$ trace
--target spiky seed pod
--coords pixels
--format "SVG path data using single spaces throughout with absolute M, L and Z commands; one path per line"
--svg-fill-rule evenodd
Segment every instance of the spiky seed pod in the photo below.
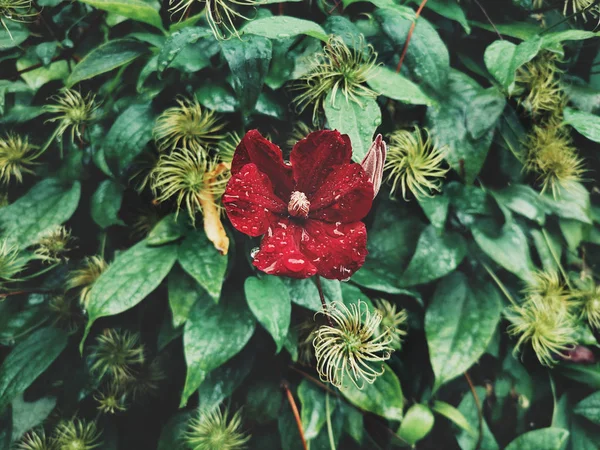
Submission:
M 18 441 L 15 445 L 14 450 L 56 450 L 55 442 L 51 439 L 46 437 L 44 430 L 40 429 L 41 430 L 33 430 L 28 432 L 22 437 Z
M 230 166 L 236 149 L 240 142 L 241 138 L 237 132 L 228 132 L 224 139 L 221 140 L 216 147 L 217 151 L 217 156 L 220 162 L 227 164 Z
M 192 100 L 181 97 L 176 100 L 179 105 L 166 109 L 157 119 L 153 131 L 154 138 L 157 148 L 161 152 L 181 147 L 193 150 L 203 150 L 206 146 L 218 142 L 226 136 L 221 133 L 226 124 L 215 112 L 203 108 L 195 98 Z
M 216 39 L 221 40 L 225 40 L 235 36 L 239 38 L 239 34 L 234 22 L 238 19 L 250 20 L 235 9 L 239 6 L 246 7 L 255 7 L 263 2 L 255 0 L 200 0 L 205 6 L 206 15 L 207 21 Z M 187 11 L 196 0 L 169 0 L 171 17 L 175 16 L 184 17 Z
M 433 144 L 427 131 L 415 127 L 414 131 L 402 130 L 395 131 L 389 138 L 388 151 L 384 169 L 387 174 L 387 180 L 392 183 L 391 194 L 395 196 L 400 185 L 403 198 L 407 200 L 407 191 L 411 192 L 416 198 L 431 197 L 434 191 L 440 191 L 443 180 L 449 169 L 442 167 L 445 153 Z M 422 139 L 424 133 L 426 138 Z
M 98 404 L 97 409 L 104 414 L 114 414 L 128 410 L 127 409 L 126 400 L 126 394 L 121 389 L 118 383 L 112 382 L 94 395 L 94 398 Z
M 577 305 L 580 309 L 580 318 L 586 320 L 590 326 L 597 330 L 600 330 L 600 285 L 595 285 L 592 281 L 590 286 L 586 289 L 576 292 Z
M 315 359 L 313 343 L 316 336 L 316 333 L 320 325 L 319 323 L 312 319 L 308 319 L 295 326 L 298 334 L 298 362 L 308 366 L 313 365 Z
M 137 372 L 134 378 L 131 379 L 128 384 L 128 390 L 134 400 L 142 398 L 155 396 L 158 392 L 162 381 L 166 379 L 166 374 L 163 369 L 161 361 L 159 358 L 155 358 L 152 362 L 144 364 Z
M 574 316 L 563 308 L 557 308 L 553 302 L 539 296 L 534 296 L 527 299 L 522 305 L 510 307 L 506 316 L 511 323 L 507 330 L 510 335 L 519 337 L 515 348 L 516 354 L 525 343 L 530 342 L 541 364 L 552 367 L 556 362 L 554 356 L 572 350 L 577 343 L 575 338 L 576 334 Z
M 106 329 L 103 333 L 96 338 L 96 345 L 91 349 L 90 364 L 90 370 L 98 379 L 102 379 L 108 375 L 113 380 L 117 382 L 126 382 L 130 380 L 134 377 L 145 362 L 144 346 L 139 341 L 139 334 L 126 331 L 121 331 L 114 329 Z
M 585 23 L 588 19 L 587 16 L 589 15 L 597 19 L 600 15 L 600 4 L 598 4 L 596 0 L 564 0 L 563 15 L 575 15 L 576 20 L 581 17 Z
M 382 319 L 381 314 L 377 311 L 371 312 L 365 302 L 359 300 L 348 308 L 344 303 L 334 302 L 329 305 L 327 311 L 323 313 L 330 318 L 335 326 L 323 325 L 318 329 L 313 343 L 317 362 L 317 370 L 322 381 L 329 382 L 337 387 L 342 386 L 346 375 L 357 388 L 361 389 L 365 382 L 372 384 L 384 371 L 383 364 L 378 371 L 374 366 L 389 359 L 393 351 L 391 330 L 387 329 L 380 333 L 378 332 Z
M 54 323 L 60 327 L 65 329 L 71 333 L 75 332 L 78 329 L 84 318 L 82 312 L 73 296 L 62 294 L 52 296 L 48 304 L 48 308 L 52 316 L 55 317 Z
M 44 106 L 44 111 L 55 116 L 47 120 L 50 122 L 58 122 L 58 127 L 56 131 L 57 136 L 61 136 L 70 129 L 71 140 L 75 141 L 75 136 L 81 140 L 84 126 L 92 121 L 99 106 L 95 102 L 95 95 L 89 93 L 85 96 L 73 89 L 64 89 L 59 93 L 49 98 L 55 103 Z
M 38 241 L 38 246 L 34 252 L 37 257 L 48 263 L 55 263 L 68 260 L 67 253 L 71 250 L 70 245 L 72 240 L 70 231 L 63 226 L 56 226 L 42 235 Z
M 530 281 L 524 286 L 523 293 L 527 299 L 536 298 L 541 298 L 550 307 L 555 307 L 564 311 L 570 314 L 576 307 L 576 301 L 558 272 L 554 270 L 549 270 L 545 271 L 535 271 Z
M 518 69 L 515 79 L 516 87 L 516 92 L 519 97 L 519 102 L 532 116 L 537 117 L 541 115 L 548 115 L 553 116 L 562 114 L 562 111 L 567 101 L 560 85 L 560 81 L 559 76 L 561 72 L 557 65 L 559 59 L 556 53 L 546 51 L 540 53 L 536 58 Z
M 549 124 L 545 126 L 534 126 L 525 143 L 527 150 L 525 166 L 526 170 L 537 174 L 542 187 L 542 192 L 550 190 L 556 199 L 562 189 L 569 190 L 575 183 L 580 181 L 585 170 L 583 160 L 577 155 L 577 151 L 572 145 L 568 131 L 562 126 Z
M 31 144 L 27 137 L 22 137 L 13 133 L 6 133 L 0 140 L 0 182 L 5 185 L 9 184 L 13 177 L 18 184 L 22 182 L 24 173 L 34 174 L 31 168 L 39 155 L 35 151 L 39 148 Z
M 107 269 L 108 265 L 101 256 L 91 256 L 84 259 L 78 268 L 69 273 L 67 281 L 67 289 L 80 289 L 79 300 L 80 304 L 83 308 L 87 308 L 88 298 L 93 285 L 103 272 Z
M 55 434 L 56 446 L 57 450 L 91 450 L 99 447 L 102 443 L 100 442 L 101 432 L 98 430 L 95 422 L 86 422 L 85 420 L 75 419 L 68 421 L 64 421 L 56 427 Z
M 197 416 L 190 421 L 188 429 L 185 434 L 184 439 L 188 447 L 192 450 L 240 450 L 246 448 L 246 444 L 249 440 L 250 436 L 242 432 L 242 422 L 241 411 L 237 411 L 230 419 L 227 408 L 224 412 L 218 407 L 210 410 L 199 410 Z
M 15 276 L 26 268 L 26 260 L 20 256 L 18 247 L 9 245 L 7 239 L 0 241 L 0 287 L 2 282 L 6 282 L 19 281 Z
M 332 92 L 331 103 L 336 104 L 337 93 L 341 93 L 346 102 L 352 101 L 362 106 L 361 98 L 374 98 L 378 96 L 377 92 L 365 86 L 376 64 L 377 54 L 371 45 L 366 45 L 362 37 L 356 42 L 353 48 L 349 48 L 342 38 L 332 35 L 321 53 L 315 55 L 309 72 L 298 80 L 293 89 L 301 92 L 293 99 L 300 114 L 308 105 L 313 105 L 313 123 L 318 123 L 319 112 L 328 94 Z
M 13 39 L 11 32 L 6 24 L 6 20 L 17 22 L 28 22 L 38 15 L 37 11 L 32 11 L 32 7 L 33 3 L 32 0 L 0 0 L 0 23 L 7 32 L 10 38 Z
M 185 207 L 192 222 L 195 223 L 195 216 L 197 211 L 202 211 L 203 203 L 207 202 L 216 203 L 224 191 L 228 180 L 227 174 L 223 173 L 216 177 L 214 175 L 218 165 L 215 160 L 206 158 L 202 149 L 195 150 L 186 148 L 176 150 L 169 154 L 163 154 L 151 174 L 151 189 L 155 193 L 157 202 L 161 203 L 174 198 L 177 205 L 177 215 L 181 208 Z
M 381 325 L 385 331 L 387 329 L 391 330 L 391 334 L 392 338 L 391 345 L 395 350 L 399 350 L 401 347 L 403 338 L 406 334 L 406 332 L 403 328 L 408 317 L 407 311 L 403 309 L 398 310 L 396 305 L 384 299 L 374 299 L 376 310 L 380 313 L 382 317 Z

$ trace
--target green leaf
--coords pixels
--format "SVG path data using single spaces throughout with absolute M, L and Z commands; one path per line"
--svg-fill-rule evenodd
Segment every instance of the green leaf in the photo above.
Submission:
M 320 25 L 312 21 L 301 19 L 295 17 L 278 15 L 267 17 L 257 19 L 247 23 L 242 30 L 243 33 L 257 35 L 271 39 L 283 39 L 293 37 L 300 35 L 307 35 L 321 40 L 326 42 L 328 38 L 327 34 Z
M 500 231 L 496 234 L 492 235 L 488 234 L 489 226 L 489 221 L 479 220 L 473 225 L 471 230 L 475 241 L 478 245 L 492 260 L 505 269 L 526 281 L 530 280 L 533 267 L 526 235 L 518 224 L 512 221 L 506 222 Z
M 325 396 L 321 390 L 308 380 L 304 379 L 299 385 L 297 393 L 301 403 L 301 418 L 304 430 L 304 435 L 307 440 L 311 440 L 317 437 L 319 433 L 325 424 L 327 418 L 326 413 Z
M 564 376 L 568 378 L 587 385 L 596 390 L 600 390 L 600 363 L 596 363 L 591 365 L 583 365 L 575 363 L 564 362 L 558 367 L 558 371 Z
M 545 194 L 541 195 L 543 203 L 547 208 L 547 212 L 566 219 L 574 219 L 587 224 L 592 224 L 591 212 L 590 195 L 586 188 L 581 183 L 572 183 L 568 189 L 561 189 L 556 198 L 549 194 Z
M 214 37 L 211 31 L 207 29 L 199 27 L 190 27 L 174 33 L 167 38 L 158 55 L 157 64 L 157 70 L 160 75 L 168 68 L 178 55 L 180 55 L 183 49 L 189 45 L 197 42 L 201 39 L 208 38 L 214 41 Z M 211 62 L 207 57 L 207 63 Z
M 82 81 L 110 71 L 121 66 L 129 63 L 148 51 L 146 45 L 136 40 L 124 39 L 116 39 L 103 44 L 89 52 L 74 68 L 66 82 L 66 86 L 70 87 Z
M 564 117 L 563 121 L 574 128 L 581 134 L 590 140 L 596 142 L 600 142 L 600 116 L 570 108 L 564 108 Z
M 10 32 L 10 35 L 1 23 L 0 26 L 0 51 L 4 51 L 18 46 L 26 40 L 30 35 L 29 31 L 25 25 L 21 23 L 8 20 L 4 20 L 4 23 Z
M 337 129 L 341 134 L 346 134 L 350 137 L 353 153 L 353 160 L 357 162 L 361 162 L 367 154 L 373 140 L 373 136 L 377 128 L 381 123 L 381 111 L 375 99 L 371 98 L 361 98 L 362 104 L 358 104 L 350 99 L 346 99 L 338 92 L 335 98 L 335 104 L 333 100 L 333 92 L 329 92 L 324 103 L 325 116 L 331 129 Z
M 407 411 L 398 431 L 398 436 L 412 446 L 427 436 L 433 427 L 435 419 L 433 414 L 427 406 L 419 404 L 413 404 Z
M 244 285 L 247 303 L 254 315 L 263 326 L 272 336 L 277 346 L 277 354 L 280 351 L 287 337 L 291 319 L 291 300 L 285 285 L 278 276 L 264 276 L 260 278 L 252 277 L 247 278 Z
M 152 130 L 154 123 L 154 114 L 150 102 L 139 104 L 133 104 L 123 111 L 116 119 L 106 136 L 103 143 L 103 149 L 106 161 L 112 172 L 120 175 L 143 150 L 148 142 L 152 139 Z
M 458 409 L 451 405 L 443 401 L 435 400 L 431 407 L 432 410 L 445 417 L 474 437 L 477 437 L 477 434 L 473 428 L 469 423 L 465 417 Z
M 556 428 L 544 428 L 528 432 L 518 437 L 506 446 L 505 450 L 561 450 L 569 435 L 568 431 Z
M 163 30 L 161 18 L 159 12 L 160 6 L 157 1 L 149 0 L 79 0 L 80 2 L 88 4 L 96 8 L 128 18 L 140 22 L 146 23 L 155 27 L 161 30 Z
M 477 114 L 488 114 L 486 102 L 478 105 L 473 103 L 483 92 L 478 84 L 468 76 L 455 70 L 451 70 L 447 84 L 437 106 L 432 106 L 427 109 L 426 118 L 426 124 L 437 145 L 446 150 L 446 159 L 450 166 L 469 184 L 473 183 L 484 163 L 493 138 L 494 131 L 493 127 L 489 129 L 480 137 L 474 138 L 471 132 L 479 128 L 472 125 L 470 131 L 467 125 L 467 118 Z
M 183 237 L 186 233 L 187 229 L 183 223 L 185 219 L 180 216 L 176 217 L 175 212 L 166 216 L 160 220 L 148 234 L 146 240 L 149 245 L 162 245 L 176 241 Z
M 113 225 L 126 225 L 118 216 L 123 197 L 124 189 L 122 185 L 114 180 L 104 180 L 98 187 L 92 197 L 91 202 L 91 217 L 102 229 L 107 228 Z
M 510 92 L 514 83 L 517 69 L 533 59 L 541 49 L 542 41 L 537 37 L 517 45 L 505 40 L 500 40 L 494 42 L 486 48 L 484 55 L 485 64 L 489 71 L 502 86 L 506 91 Z
M 367 83 L 371 88 L 380 94 L 392 99 L 400 101 L 404 103 L 416 105 L 431 105 L 436 102 L 421 90 L 419 86 L 395 71 L 384 66 L 375 66 L 370 73 Z
M 0 345 L 9 346 L 13 346 L 27 336 L 31 331 L 40 327 L 48 319 L 47 306 L 44 302 L 44 297 L 40 294 L 29 294 L 27 299 L 19 302 L 5 301 L 0 302 Z
M 474 139 L 480 139 L 489 131 L 495 127 L 506 106 L 506 101 L 503 94 L 495 87 L 491 87 L 478 93 L 467 110 L 466 113 L 466 123 L 469 136 Z
M 479 434 L 472 435 L 466 431 L 461 431 L 457 437 L 457 440 L 462 450 L 474 450 L 478 449 L 493 450 L 500 450 L 494 436 L 490 430 L 485 417 L 482 417 L 482 433 L 481 442 L 479 442 Z M 486 397 L 486 393 L 484 387 L 476 387 L 475 390 L 480 403 L 478 408 L 475 403 L 474 395 L 467 393 L 463 398 L 458 408 L 470 424 L 473 429 L 478 430 L 479 424 L 479 409 L 485 406 L 481 403 Z
M 158 443 L 158 450 L 185 450 L 187 446 L 186 446 L 181 437 L 186 431 L 188 429 L 190 420 L 194 417 L 194 411 L 186 411 L 173 415 L 163 427 Z
M 36 380 L 64 350 L 67 344 L 67 334 L 61 330 L 52 328 L 43 328 L 33 333 L 15 347 L 4 360 L 0 369 L 0 412 Z
M 48 66 L 44 66 L 34 69 L 35 66 L 39 64 L 39 59 L 26 54 L 16 62 L 16 67 L 19 71 L 23 71 L 20 76 L 27 84 L 30 88 L 36 90 L 43 86 L 50 81 L 58 80 L 62 80 L 69 75 L 69 66 L 67 61 L 62 60 L 54 62 Z
M 321 304 L 318 291 L 316 285 L 312 279 L 296 279 L 285 277 L 280 278 L 286 286 L 292 302 L 304 307 L 313 311 L 320 311 L 322 307 Z
M 400 382 L 391 368 L 384 364 L 384 373 L 372 384 L 365 383 L 363 389 L 358 389 L 353 383 L 348 382 L 340 387 L 340 391 L 347 400 L 354 405 L 362 409 L 391 420 L 401 421 L 403 416 L 403 396 Z
M 431 223 L 436 229 L 441 230 L 443 229 L 448 216 L 450 199 L 447 195 L 435 195 L 431 197 L 419 197 L 417 200 L 423 211 Z
M 184 324 L 187 320 L 192 309 L 197 302 L 204 302 L 208 295 L 205 290 L 201 287 L 195 279 L 190 276 L 178 266 L 175 266 L 168 276 L 168 292 L 169 304 L 171 309 L 173 326 L 176 328 Z
M 253 112 L 267 75 L 272 55 L 272 46 L 271 41 L 263 37 L 254 35 L 248 35 L 243 40 L 237 39 L 232 39 L 221 42 L 222 53 L 228 64 L 232 74 L 232 85 L 243 113 L 247 117 Z
M 497 200 L 499 204 L 510 209 L 510 210 L 519 214 L 542 225 L 545 223 L 545 209 L 541 198 L 539 194 L 527 185 L 517 184 L 512 184 L 505 188 L 497 191 L 491 191 L 492 196 Z
M 218 305 L 211 302 L 197 302 L 194 307 L 185 326 L 183 339 L 185 357 L 188 370 L 184 390 L 182 394 L 181 406 L 185 406 L 188 399 L 199 386 L 206 377 L 207 373 L 219 367 L 241 351 L 254 333 L 255 323 L 253 316 L 246 306 L 242 295 L 236 292 L 229 292 Z
M 11 406 L 13 418 L 13 422 L 12 439 L 16 441 L 26 432 L 39 425 L 46 419 L 56 406 L 57 400 L 53 397 L 43 397 L 38 400 L 29 402 L 25 401 L 22 394 L 13 399 Z
M 435 376 L 434 392 L 444 384 L 460 375 L 471 367 L 484 353 L 492 338 L 497 325 L 501 317 L 502 301 L 497 291 L 491 283 L 483 284 L 474 279 L 469 280 L 463 273 L 455 272 L 444 279 L 439 283 L 425 314 L 425 330 L 432 366 Z
M 195 230 L 189 234 L 182 243 L 180 247 L 178 260 L 184 270 L 196 280 L 207 292 L 215 302 L 218 302 L 220 297 L 228 260 L 227 256 L 219 253 L 205 235 L 204 230 Z
M 425 6 L 438 14 L 449 19 L 456 21 L 462 26 L 467 35 L 471 33 L 471 28 L 463 10 L 455 0 L 429 0 Z M 413 3 L 420 4 L 420 0 L 412 0 Z
M 450 67 L 450 60 L 447 48 L 434 27 L 421 16 L 416 22 L 404 62 L 405 67 L 409 70 L 411 77 L 419 83 L 423 83 L 437 92 L 442 92 L 447 84 Z M 395 50 L 399 55 L 402 51 L 409 31 L 413 25 L 413 20 L 401 16 L 395 10 L 385 8 L 376 11 L 375 16 L 381 23 L 383 31 L 393 42 Z
M 35 244 L 44 233 L 68 220 L 76 210 L 80 197 L 80 184 L 77 180 L 71 185 L 66 185 L 57 179 L 49 178 L 36 184 L 23 196 L 10 205 L 0 209 L 0 228 L 3 237 L 7 239 L 9 245 L 15 244 L 23 248 Z
M 88 321 L 81 345 L 83 349 L 83 344 L 93 324 L 99 318 L 119 314 L 135 306 L 157 288 L 170 271 L 177 258 L 177 245 L 166 245 L 158 247 L 151 247 L 147 245 L 146 241 L 142 241 L 118 255 L 108 268 L 95 282 L 90 292 L 87 309 Z
M 600 424 L 600 392 L 595 392 L 584 399 L 577 404 L 574 409 L 573 412 L 577 414 L 586 418 L 592 422 L 596 424 Z
M 466 243 L 460 234 L 453 232 L 444 232 L 440 233 L 433 225 L 429 225 L 423 231 L 417 244 L 417 247 L 408 267 L 402 275 L 401 282 L 404 286 L 411 286 L 426 283 L 442 277 L 453 271 L 459 265 L 466 254 Z
M 229 87 L 220 84 L 206 83 L 196 91 L 196 96 L 199 102 L 204 106 L 217 112 L 226 113 L 236 112 L 239 108 L 239 104 L 238 100 Z

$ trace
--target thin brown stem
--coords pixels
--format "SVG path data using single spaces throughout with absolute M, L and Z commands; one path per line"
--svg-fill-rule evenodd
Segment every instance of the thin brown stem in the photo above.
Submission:
M 319 294 L 322 306 L 323 312 L 327 319 L 330 326 L 334 328 L 334 325 L 329 315 L 327 315 L 328 308 L 327 305 L 324 295 L 319 275 L 315 275 L 315 280 L 316 284 Z
M 328 392 L 333 395 L 338 396 L 338 392 L 337 392 L 333 390 L 316 378 L 307 373 L 292 365 L 287 366 L 290 368 L 301 375 L 309 381 L 318 386 L 322 389 Z
M 396 73 L 400 72 L 403 62 L 407 53 L 408 47 L 413 34 L 414 30 L 416 26 L 416 23 L 424 7 L 428 0 L 422 0 L 420 5 L 416 12 L 414 21 L 412 23 L 407 36 L 399 62 L 396 69 Z
M 501 34 L 489 16 L 487 12 L 478 0 L 474 0 L 474 1 L 483 13 L 487 20 L 490 24 L 498 36 L 500 40 L 504 40 L 503 36 Z
M 466 370 L 463 374 L 466 379 L 468 383 L 476 405 L 478 413 L 478 422 L 479 430 L 478 437 L 476 445 L 475 450 L 479 450 L 482 442 L 483 434 L 483 414 L 481 405 L 479 397 L 477 393 L 474 385 L 468 373 Z
M 281 386 L 285 390 L 288 401 L 289 402 L 296 422 L 301 439 L 304 450 L 308 450 L 306 439 L 305 439 L 303 427 L 299 412 L 294 398 L 288 385 L 287 381 L 282 381 Z

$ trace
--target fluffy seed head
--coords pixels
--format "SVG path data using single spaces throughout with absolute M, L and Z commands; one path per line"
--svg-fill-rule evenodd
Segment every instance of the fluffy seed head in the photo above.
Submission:
M 328 94 L 332 93 L 331 101 L 335 104 L 338 92 L 343 96 L 346 102 L 352 101 L 362 106 L 361 98 L 375 98 L 379 94 L 364 85 L 370 76 L 376 64 L 377 55 L 371 45 L 366 45 L 362 37 L 351 49 L 340 37 L 332 36 L 324 47 L 323 52 L 315 55 L 309 72 L 305 75 L 292 88 L 301 92 L 293 99 L 300 113 L 309 105 L 313 105 L 313 123 L 317 124 L 319 112 Z
M 69 332 L 75 332 L 79 327 L 84 317 L 79 306 L 72 296 L 65 294 L 57 294 L 51 298 L 48 304 L 48 308 L 51 315 L 55 318 L 54 322 L 56 325 L 65 329 Z
M 291 149 L 295 146 L 297 142 L 304 139 L 312 132 L 317 130 L 312 128 L 304 122 L 300 121 L 296 121 L 293 126 L 292 130 L 289 135 L 288 139 L 286 140 L 286 144 L 289 149 Z
M 13 39 L 12 35 L 6 24 L 6 20 L 17 22 L 29 22 L 38 14 L 34 9 L 32 12 L 32 0 L 0 0 L 0 24 L 7 32 L 10 38 Z
M 393 339 L 391 329 L 386 329 L 382 333 L 378 332 L 383 316 L 377 311 L 371 312 L 365 302 L 360 300 L 348 307 L 342 302 L 332 302 L 324 314 L 330 318 L 335 326 L 323 325 L 317 331 L 313 342 L 317 364 L 317 370 L 322 381 L 329 382 L 337 387 L 342 386 L 346 375 L 359 390 L 364 386 L 364 382 L 372 384 L 384 370 L 383 365 L 379 371 L 373 366 L 389 359 L 393 350 L 392 343 Z
M 224 192 L 228 179 L 228 173 L 223 173 L 215 177 L 217 166 L 216 160 L 206 158 L 202 149 L 195 150 L 184 148 L 176 150 L 169 154 L 162 155 L 151 174 L 151 189 L 155 193 L 157 202 L 161 203 L 171 199 L 175 199 L 178 213 L 181 208 L 185 207 L 192 222 L 195 223 L 195 215 L 197 211 L 202 211 L 202 202 L 216 202 Z
M 556 363 L 554 356 L 571 350 L 577 343 L 575 337 L 575 324 L 574 317 L 563 308 L 558 308 L 544 297 L 534 296 L 527 299 L 523 305 L 510 307 L 507 316 L 511 324 L 508 328 L 508 333 L 513 336 L 517 336 L 518 340 L 514 352 L 518 352 L 525 343 L 530 342 L 535 353 L 541 363 L 549 367 Z
M 70 244 L 72 240 L 70 231 L 63 226 L 57 226 L 44 234 L 38 241 L 38 246 L 35 251 L 35 255 L 44 261 L 50 263 L 54 263 L 68 260 L 67 254 L 70 249 Z
M 3 282 L 19 281 L 14 277 L 26 267 L 26 260 L 20 257 L 18 247 L 9 245 L 7 239 L 0 241 L 0 287 Z
M 580 318 L 587 320 L 590 326 L 597 330 L 600 330 L 600 285 L 597 285 L 593 284 L 586 289 L 578 292 L 576 296 L 577 298 L 577 304 L 580 309 Z
M 557 66 L 558 58 L 557 54 L 552 52 L 547 51 L 539 54 L 535 59 L 521 67 L 517 72 L 515 80 L 517 93 L 519 96 L 519 102 L 532 116 L 537 117 L 544 114 L 556 115 L 561 113 L 563 108 L 566 103 L 566 98 L 561 88 L 559 77 L 560 71 Z
M 95 95 L 89 93 L 83 97 L 80 92 L 72 89 L 63 89 L 60 93 L 49 98 L 55 103 L 44 106 L 46 112 L 55 115 L 47 121 L 59 123 L 57 131 L 58 136 L 63 135 L 67 130 L 71 129 L 71 139 L 74 140 L 76 135 L 80 139 L 82 139 L 83 127 L 88 123 L 94 119 L 95 113 L 99 106 L 95 104 Z
M 411 192 L 417 198 L 424 197 L 431 197 L 434 191 L 440 191 L 443 180 L 449 169 L 443 167 L 444 152 L 432 143 L 427 131 L 416 128 L 413 132 L 406 130 L 399 130 L 393 133 L 389 139 L 387 158 L 383 169 L 388 173 L 387 180 L 392 183 L 392 195 L 395 195 L 400 185 L 403 198 L 407 200 L 407 191 Z M 424 133 L 426 137 L 424 141 L 423 137 Z
M 537 271 L 533 273 L 532 280 L 527 283 L 523 291 L 527 299 L 536 298 L 543 299 L 544 303 L 548 305 L 548 307 L 552 307 L 569 312 L 575 307 L 574 299 L 558 272 L 554 270 L 549 270 L 545 271 Z
M 13 133 L 8 133 L 0 138 L 0 184 L 8 185 L 13 178 L 20 184 L 23 180 L 23 173 L 34 174 L 31 168 L 35 163 L 35 159 L 39 156 L 35 153 L 38 147 L 30 144 L 27 137 L 22 137 Z
M 241 140 L 241 138 L 237 132 L 228 132 L 224 139 L 219 142 L 217 146 L 217 156 L 219 161 L 227 164 L 231 164 L 235 151 Z
M 96 344 L 92 349 L 90 360 L 90 370 L 98 379 L 102 379 L 107 375 L 117 382 L 125 382 L 133 378 L 145 361 L 144 347 L 139 341 L 139 334 L 126 331 L 121 331 L 113 329 L 106 329 L 103 333 L 96 338 Z
M 162 381 L 166 379 L 166 375 L 163 369 L 160 358 L 155 358 L 152 362 L 143 364 L 136 373 L 134 378 L 129 381 L 128 386 L 128 390 L 134 400 L 150 396 L 155 396 L 158 392 Z
M 408 317 L 407 311 L 403 309 L 398 310 L 396 305 L 384 299 L 375 299 L 374 301 L 376 309 L 382 316 L 381 326 L 384 330 L 389 329 L 392 337 L 391 345 L 395 350 L 399 350 L 401 347 L 403 338 L 406 334 L 406 332 L 403 328 Z
M 78 268 L 70 272 L 67 282 L 67 289 L 80 289 L 79 301 L 82 307 L 86 308 L 88 302 L 89 294 L 94 283 L 107 268 L 108 265 L 101 256 L 91 256 L 84 259 Z
M 55 450 L 56 448 L 55 444 L 53 439 L 47 438 L 43 430 L 34 430 L 30 431 L 23 436 L 15 445 L 15 450 Z
M 572 145 L 568 131 L 563 126 L 548 124 L 545 126 L 534 126 L 526 141 L 527 153 L 525 168 L 530 172 L 536 173 L 542 186 L 542 193 L 550 189 L 555 198 L 559 195 L 561 188 L 570 189 L 574 183 L 580 181 L 585 170 L 583 160 L 577 155 L 577 151 Z
M 222 133 L 225 124 L 215 112 L 202 108 L 198 101 L 181 97 L 176 100 L 179 105 L 167 109 L 157 118 L 153 133 L 157 148 L 161 152 L 181 147 L 194 150 L 199 150 L 208 145 L 217 142 L 225 137 Z
M 102 433 L 98 430 L 95 422 L 87 422 L 83 420 L 75 419 L 74 420 L 63 422 L 58 426 L 55 432 L 56 438 L 56 446 L 57 450 L 89 450 L 100 447 L 101 443 L 99 441 Z
M 110 384 L 98 392 L 94 397 L 98 405 L 97 408 L 102 414 L 117 414 L 115 413 L 126 411 L 127 408 L 126 403 L 126 394 L 122 392 L 118 383 L 112 382 Z
M 575 19 L 582 18 L 585 23 L 588 19 L 588 15 L 594 18 L 600 17 L 600 4 L 597 3 L 596 0 L 564 0 L 563 15 L 567 16 L 570 15 L 576 15 Z
M 240 450 L 246 448 L 246 444 L 249 440 L 250 436 L 242 432 L 242 424 L 241 411 L 237 411 L 230 419 L 228 410 L 223 411 L 218 407 L 208 411 L 204 410 L 199 410 L 197 416 L 191 420 L 187 431 L 184 438 L 186 443 L 191 450 Z

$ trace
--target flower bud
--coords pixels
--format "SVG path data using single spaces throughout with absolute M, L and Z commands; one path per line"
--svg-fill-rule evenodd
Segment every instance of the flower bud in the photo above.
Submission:
M 381 134 L 378 134 L 362 162 L 361 165 L 369 177 L 373 185 L 373 194 L 375 198 L 380 188 L 383 174 L 383 169 L 387 152 L 387 147 L 385 141 L 383 141 Z
M 574 348 L 567 351 L 561 355 L 562 359 L 578 364 L 593 364 L 596 362 L 594 353 L 587 347 L 580 345 L 576 345 Z

